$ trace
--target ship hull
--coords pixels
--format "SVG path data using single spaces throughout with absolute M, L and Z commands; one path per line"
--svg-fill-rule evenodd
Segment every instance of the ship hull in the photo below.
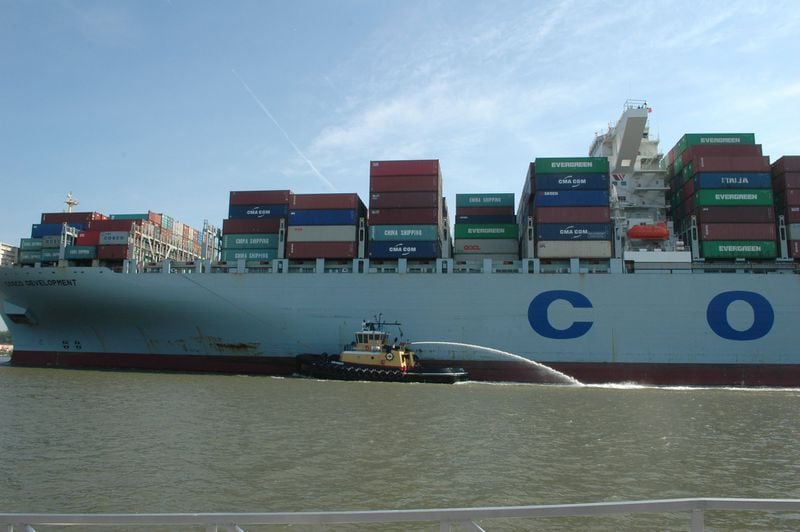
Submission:
M 168 274 L 118 274 L 102 268 L 0 268 L 3 315 L 16 344 L 11 363 L 20 365 L 292 375 L 297 354 L 339 352 L 363 321 L 379 314 L 402 323 L 421 359 L 435 367 L 463 367 L 474 380 L 525 382 L 570 382 L 569 376 L 584 383 L 631 382 L 664 385 L 800 386 L 800 360 L 795 323 L 800 323 L 800 279 L 791 274 L 520 274 L 323 273 L 249 274 L 220 273 Z

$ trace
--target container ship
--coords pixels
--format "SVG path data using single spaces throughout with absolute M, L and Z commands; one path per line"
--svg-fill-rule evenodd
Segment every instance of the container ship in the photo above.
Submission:
M 800 156 L 781 156 L 771 164 L 752 133 L 686 133 L 664 156 L 649 133 L 647 104 L 628 101 L 618 122 L 596 136 L 586 157 L 536 157 L 527 167 L 520 196 L 510 192 L 457 194 L 454 209 L 444 199 L 442 170 L 438 160 L 371 161 L 367 203 L 356 194 L 295 194 L 288 190 L 232 191 L 221 231 L 207 225 L 201 232 L 154 213 L 107 216 L 97 213 L 45 213 L 21 244 L 20 264 L 0 269 L 2 315 L 14 337 L 14 365 L 109 368 L 293 375 L 300 355 L 339 353 L 365 320 L 378 316 L 401 323 L 414 350 L 428 367 L 463 367 L 473 380 L 550 383 L 577 380 L 584 383 L 632 382 L 666 385 L 800 386 L 800 355 L 795 327 L 800 318 Z

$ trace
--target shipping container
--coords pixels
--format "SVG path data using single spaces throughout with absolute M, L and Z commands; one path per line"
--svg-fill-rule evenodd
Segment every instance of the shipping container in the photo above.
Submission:
M 40 251 L 42 248 L 42 238 L 21 238 L 19 249 L 26 251 Z
M 353 225 L 307 225 L 305 226 L 290 226 L 287 230 L 286 236 L 287 242 L 352 242 L 357 241 L 357 226 Z
M 88 245 L 75 245 L 71 246 L 66 246 L 65 251 L 65 259 L 71 260 L 90 259 L 96 258 L 97 252 L 96 246 Z
M 60 212 L 56 213 L 41 213 L 41 224 L 58 224 L 67 223 L 71 225 L 74 224 L 84 224 L 94 220 L 99 220 L 106 219 L 105 215 L 95 212 Z
M 394 259 L 398 258 L 419 259 L 433 259 L 441 257 L 441 246 L 439 241 L 418 241 L 400 240 L 398 241 L 371 241 L 368 246 L 368 256 L 372 259 Z
M 84 231 L 79 233 L 75 241 L 75 246 L 95 246 L 99 244 L 100 232 L 98 231 Z
M 58 223 L 59 224 L 32 224 L 31 238 L 41 238 L 45 236 L 58 235 L 62 235 L 62 224 Z M 70 223 L 69 226 L 79 230 L 83 229 L 84 224 Z M 91 223 L 97 223 L 96 221 Z
M 370 177 L 370 193 L 389 192 L 403 192 L 426 191 L 432 191 L 437 193 L 437 195 L 441 195 L 442 187 L 441 177 L 436 175 L 430 176 L 374 176 Z
M 439 160 L 395 160 L 393 161 L 370 161 L 370 177 L 387 176 L 438 176 L 440 172 Z
M 229 206 L 229 218 L 233 219 L 252 218 L 258 219 L 265 218 L 282 218 L 287 216 L 289 212 L 288 204 L 238 204 Z
M 713 189 L 697 190 L 694 195 L 694 203 L 695 207 L 711 206 L 765 206 L 772 205 L 773 201 L 773 194 L 771 189 L 729 189 L 725 190 Z
M 532 197 L 532 201 L 531 205 L 534 209 L 541 207 L 572 206 L 609 206 L 609 191 L 589 190 L 583 191 L 537 191 Z
M 789 256 L 794 259 L 800 259 L 800 240 L 794 240 L 789 242 Z
M 682 136 L 676 144 L 669 163 L 682 154 L 687 149 L 692 146 L 699 145 L 742 145 L 755 144 L 755 135 L 752 133 L 687 133 Z
M 231 191 L 229 197 L 229 205 L 276 205 L 281 204 L 288 205 L 290 201 L 291 190 L 261 190 L 259 191 Z
M 737 188 L 746 189 L 771 188 L 772 184 L 770 174 L 766 172 L 756 173 L 734 172 L 701 172 L 694 175 L 693 181 L 696 189 L 722 189 Z
M 332 225 L 357 225 L 359 220 L 359 212 L 351 209 L 343 209 L 339 210 L 292 210 L 289 212 L 288 223 L 291 226 Z
M 457 215 L 455 222 L 457 224 L 516 224 L 517 222 L 516 216 L 512 214 L 513 215 Z
M 32 264 L 37 262 L 41 262 L 42 258 L 42 250 L 19 250 L 19 262 L 23 264 Z
M 775 241 L 703 241 L 701 244 L 701 256 L 708 259 L 730 259 L 734 258 L 757 259 L 773 259 L 777 257 L 777 247 Z
M 455 212 L 456 216 L 509 216 L 507 215 L 515 216 L 515 206 L 507 206 L 505 207 L 457 207 Z
M 370 194 L 370 209 L 396 208 L 437 208 L 439 205 L 440 197 L 438 192 L 433 191 L 411 192 L 375 192 Z
M 60 258 L 60 249 L 56 248 L 51 248 L 49 249 L 42 249 L 41 254 L 41 258 L 42 262 L 57 262 Z
M 734 157 L 745 156 L 758 157 L 763 156 L 762 147 L 760 144 L 704 144 L 691 146 L 683 152 L 678 160 L 684 165 L 688 164 L 695 156 L 700 157 Z
M 774 191 L 779 192 L 789 188 L 795 189 L 800 188 L 800 172 L 786 172 L 778 175 L 774 178 L 772 183 Z
M 610 223 L 610 208 L 607 206 L 599 206 L 597 207 L 538 207 L 533 210 L 533 218 L 535 223 Z
M 800 155 L 786 155 L 781 157 L 773 163 L 771 168 L 773 175 L 778 175 L 789 172 L 800 172 Z
M 557 258 L 561 259 L 572 258 L 611 258 L 611 241 L 538 241 L 536 244 L 536 256 L 540 258 Z
M 774 223 L 776 219 L 775 216 L 775 210 L 773 206 L 714 206 L 712 207 L 700 207 L 696 212 L 698 223 Z
M 609 186 L 609 173 L 555 173 L 553 174 L 536 174 L 531 185 L 531 191 L 548 190 L 608 190 Z
M 550 240 L 554 241 L 571 240 L 610 240 L 611 236 L 611 224 L 583 224 L 579 223 L 565 224 L 546 224 L 542 223 L 535 225 L 535 232 L 537 236 L 537 240 Z
M 124 260 L 128 258 L 128 245 L 97 245 L 97 258 L 107 260 Z
M 86 228 L 88 230 L 101 232 L 106 231 L 130 231 L 133 226 L 138 226 L 142 225 L 142 220 L 109 220 L 98 220 L 90 222 Z
M 225 234 L 223 237 L 223 249 L 276 249 L 278 245 L 279 234 L 275 233 L 261 233 L 249 234 L 246 233 L 242 234 Z
M 223 219 L 223 234 L 265 234 L 278 233 L 281 223 L 281 219 L 277 218 L 267 218 L 257 219 L 254 218 L 250 219 Z
M 518 253 L 519 247 L 519 243 L 517 239 L 493 239 L 471 238 L 456 238 L 454 241 L 454 253 L 461 254 L 479 254 L 494 253 L 511 254 Z
M 289 259 L 314 259 L 318 258 L 335 259 L 351 259 L 357 257 L 358 245 L 354 242 L 292 242 L 286 244 L 286 254 Z
M 518 239 L 519 235 L 519 227 L 514 224 L 455 224 L 454 229 L 454 238 L 459 239 Z
M 370 224 L 383 225 L 408 224 L 424 224 L 422 225 L 434 224 L 439 225 L 441 222 L 441 212 L 435 208 L 411 208 L 407 209 L 370 209 L 369 214 L 369 220 Z
M 440 227 L 437 225 L 369 225 L 369 239 L 372 241 L 398 241 L 402 240 L 409 241 L 435 241 L 440 239 Z
M 788 223 L 787 226 L 787 239 L 794 241 L 800 241 L 800 223 Z
M 683 168 L 682 172 L 684 181 L 688 180 L 697 173 L 704 172 L 750 172 L 757 173 L 770 172 L 769 157 L 765 156 L 761 157 L 695 157 Z
M 352 210 L 365 211 L 365 206 L 356 193 L 320 193 L 318 194 L 292 194 L 290 197 L 290 209 L 295 210 L 340 210 L 347 209 Z
M 42 245 L 42 249 L 56 248 L 60 248 L 61 244 L 61 235 L 46 235 L 41 238 Z
M 489 259 L 496 263 L 511 263 L 520 259 L 518 253 L 454 253 L 453 258 L 456 265 L 469 262 L 471 263 L 480 262 L 485 259 Z
M 608 159 L 605 157 L 584 157 L 562 158 L 537 158 L 534 162 L 534 167 L 537 178 L 542 174 L 553 173 L 559 174 L 568 173 L 609 173 L 609 167 Z
M 127 245 L 130 236 L 130 232 L 120 231 L 106 231 L 100 233 L 98 244 L 101 245 L 123 245 L 121 244 Z
M 512 193 L 478 193 L 474 194 L 456 194 L 456 205 L 457 209 L 460 207 L 515 207 L 515 195 Z
M 705 223 L 700 225 L 700 231 L 699 238 L 702 240 L 776 240 L 777 229 L 775 223 Z
M 223 261 L 254 260 L 263 261 L 277 259 L 278 254 L 276 249 L 224 249 L 221 253 L 221 257 Z
M 108 219 L 117 220 L 149 220 L 149 213 L 144 213 L 140 214 L 111 214 Z
M 775 194 L 775 204 L 781 207 L 800 206 L 800 189 L 788 188 Z
M 780 212 L 785 215 L 785 223 L 800 223 L 800 206 L 790 206 L 785 208 L 786 209 Z

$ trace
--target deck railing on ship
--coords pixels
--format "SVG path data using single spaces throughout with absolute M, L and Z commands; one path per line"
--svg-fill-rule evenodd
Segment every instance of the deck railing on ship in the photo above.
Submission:
M 800 512 L 800 499 L 689 498 L 677 499 L 549 505 L 469 508 L 364 511 L 240 513 L 173 513 L 151 514 L 68 514 L 0 513 L 0 524 L 6 527 L 7 532 L 23 531 L 35 532 L 35 526 L 82 527 L 80 528 L 120 526 L 145 530 L 149 527 L 162 526 L 188 528 L 202 526 L 208 531 L 244 531 L 244 526 L 269 525 L 324 525 L 347 524 L 437 523 L 440 531 L 462 530 L 473 531 L 490 530 L 491 519 L 517 519 L 585 517 L 633 514 L 688 513 L 688 528 L 693 532 L 704 531 L 705 511 L 737 512 L 741 511 L 772 512 Z M 800 527 L 800 519 L 795 515 L 797 526 Z

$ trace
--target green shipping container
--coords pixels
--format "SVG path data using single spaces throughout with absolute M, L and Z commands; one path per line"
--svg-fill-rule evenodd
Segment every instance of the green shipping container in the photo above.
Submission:
M 65 249 L 65 258 L 70 260 L 85 259 L 91 259 L 96 258 L 96 251 L 97 251 L 95 246 L 67 246 Z
M 242 259 L 247 261 L 251 260 L 255 261 L 270 260 L 277 259 L 277 249 L 231 249 L 231 250 L 222 250 L 222 261 L 236 261 Z
M 734 189 L 728 190 L 712 189 L 710 190 L 699 190 L 695 192 L 694 199 L 694 203 L 696 207 L 717 206 L 768 206 L 773 204 L 773 194 L 771 189 Z
M 41 261 L 58 261 L 60 256 L 60 249 L 48 248 L 50 249 L 43 249 L 41 253 Z
M 24 238 L 20 240 L 20 250 L 31 251 L 38 251 L 42 249 L 42 238 Z
M 41 255 L 41 251 L 20 250 L 19 255 L 19 259 L 20 263 L 24 263 L 28 264 L 42 261 Z
M 489 193 L 485 194 L 456 194 L 456 207 L 496 207 L 515 206 L 515 198 L 513 193 Z
M 277 249 L 278 245 L 278 234 L 228 234 L 223 236 L 223 249 Z
M 455 233 L 454 235 L 456 239 L 517 239 L 519 234 L 519 229 L 517 225 L 511 224 L 455 224 Z
M 701 246 L 701 250 L 703 258 L 723 258 L 727 259 L 734 258 L 772 259 L 777 257 L 777 249 L 775 241 L 704 241 Z
M 609 167 L 608 159 L 604 157 L 574 157 L 572 158 L 536 158 L 534 165 L 536 174 L 559 173 L 609 173 Z
M 146 220 L 150 218 L 148 213 L 143 214 L 114 214 L 110 215 L 110 219 L 115 220 Z
M 675 147 L 676 151 L 676 161 L 680 159 L 680 156 L 688 147 L 696 145 L 721 144 L 755 144 L 755 135 L 752 133 L 687 133 L 680 138 Z
M 440 237 L 439 225 L 371 225 L 369 228 L 369 239 L 375 241 L 398 241 L 402 240 L 411 241 L 438 241 Z

